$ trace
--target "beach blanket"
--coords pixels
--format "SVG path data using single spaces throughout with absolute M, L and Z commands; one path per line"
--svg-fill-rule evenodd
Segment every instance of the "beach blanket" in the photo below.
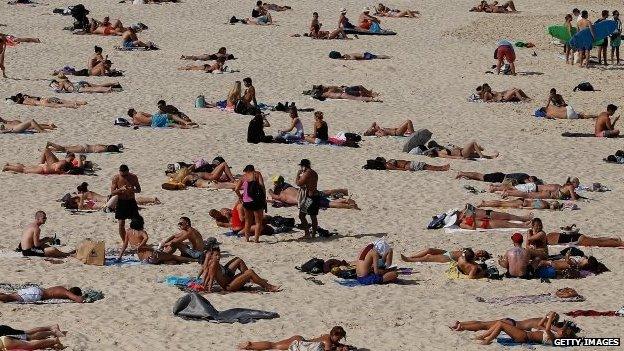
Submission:
M 586 137 L 597 138 L 594 133 L 590 133 L 572 132 L 564 132 L 560 135 L 563 137 L 578 137 L 576 138 Z M 611 137 L 607 139 L 617 138 L 621 138 L 624 136 L 618 136 L 616 137 Z M 604 138 L 600 138 L 598 139 L 602 139 Z
M 234 308 L 219 312 L 216 308 L 212 306 L 210 302 L 202 296 L 196 293 L 190 293 L 183 296 L 174 304 L 173 311 L 173 315 L 186 319 L 199 320 L 203 320 L 216 323 L 239 323 L 243 324 L 252 323 L 261 319 L 271 319 L 278 318 L 279 314 L 275 312 L 248 309 L 244 308 Z
M 512 338 L 508 337 L 500 337 L 496 339 L 497 343 L 506 347 L 522 346 L 523 349 L 533 350 L 537 349 L 532 345 L 548 346 L 550 345 L 545 345 L 537 343 L 520 343 L 513 340 Z
M 487 229 L 477 228 L 476 230 L 464 229 L 456 225 L 443 229 L 445 229 L 445 233 L 449 234 L 454 233 L 463 233 L 486 232 L 490 232 L 494 233 L 499 232 L 524 232 L 528 230 L 527 228 L 501 228 Z
M 136 257 L 132 256 L 126 256 L 122 257 L 121 261 L 117 261 L 118 256 L 108 256 L 105 260 L 105 266 L 115 266 L 119 267 L 134 266 L 145 264 Z
M 570 316 L 574 318 L 582 316 L 589 316 L 593 317 L 602 316 L 611 316 L 609 317 L 616 316 L 623 317 L 624 315 L 624 308 L 618 311 L 607 311 L 585 310 L 575 310 L 568 312 L 564 313 L 565 315 Z
M 476 301 L 489 304 L 495 304 L 503 306 L 508 306 L 514 304 L 529 304 L 551 302 L 582 302 L 586 299 L 581 295 L 569 298 L 561 298 L 549 293 L 547 294 L 527 295 L 523 295 L 508 297 L 497 297 L 491 298 L 475 297 Z
M 444 272 L 448 279 L 454 280 L 461 279 L 469 279 L 468 276 L 459 271 L 458 267 L 457 266 L 457 262 L 453 262 L 455 261 L 449 263 L 449 268 Z

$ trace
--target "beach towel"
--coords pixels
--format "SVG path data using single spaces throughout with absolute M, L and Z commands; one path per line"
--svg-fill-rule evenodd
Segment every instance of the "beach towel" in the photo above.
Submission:
M 508 297 L 497 297 L 491 298 L 475 297 L 476 300 L 483 303 L 491 304 L 495 304 L 503 306 L 508 306 L 514 304 L 529 304 L 551 302 L 581 302 L 586 301 L 584 297 L 580 295 L 574 297 L 568 298 L 560 298 L 553 294 L 548 293 L 548 294 L 527 295 L 523 295 Z
M 121 51 L 147 51 L 158 50 L 158 48 L 154 47 L 146 48 L 148 47 L 132 47 L 118 46 L 114 46 L 114 50 Z
M 500 337 L 496 339 L 497 343 L 506 347 L 522 346 L 523 349 L 533 350 L 537 349 L 532 345 L 548 346 L 550 345 L 545 345 L 537 343 L 520 343 L 513 340 L 512 338 L 508 337 Z
M 597 138 L 594 133 L 590 133 L 572 132 L 563 132 L 561 135 L 561 136 L 566 137 L 578 137 L 576 138 L 586 137 Z M 607 139 L 617 138 L 621 138 L 623 136 L 618 136 L 616 137 L 611 137 Z
M 117 261 L 118 256 L 108 256 L 105 260 L 104 266 L 115 266 L 120 267 L 135 266 L 145 264 L 137 258 L 138 257 L 130 256 L 126 256 L 122 257 L 121 261 Z
M 620 316 L 620 317 L 624 316 L 624 315 L 620 313 L 617 311 L 606 311 L 586 310 L 572 310 L 574 311 L 566 312 L 565 315 L 570 316 L 574 318 L 582 316 L 589 316 L 593 317 L 602 316 Z
M 445 272 L 446 275 L 448 279 L 454 280 L 459 279 L 468 279 L 468 275 L 466 275 L 459 271 L 458 267 L 456 262 L 450 262 L 448 268 Z
M 181 287 L 179 286 L 185 287 L 193 283 L 202 283 L 202 279 L 192 278 L 189 276 L 180 276 L 170 275 L 172 276 L 167 276 L 161 281 L 170 286 L 176 286 Z
M 452 226 L 444 229 L 446 234 L 457 233 L 464 233 L 485 232 L 489 232 L 493 233 L 500 232 L 525 232 L 529 229 L 525 228 L 499 228 L 487 229 L 477 228 L 476 230 L 464 229 L 456 225 Z
M 173 311 L 174 315 L 185 319 L 198 320 L 203 320 L 216 323 L 233 323 L 237 322 L 243 324 L 252 323 L 261 319 L 271 319 L 278 318 L 280 314 L 273 312 L 240 308 L 234 308 L 219 312 L 216 308 L 212 306 L 210 302 L 202 296 L 196 293 L 190 293 L 183 296 L 174 304 Z

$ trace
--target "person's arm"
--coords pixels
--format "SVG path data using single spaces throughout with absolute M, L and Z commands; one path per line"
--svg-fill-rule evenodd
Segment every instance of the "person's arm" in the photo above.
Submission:
M 73 301 L 77 303 L 84 303 L 84 299 L 80 296 L 76 295 L 69 291 L 66 288 L 63 295 L 65 299 L 68 299 Z
M 548 108 L 551 103 L 552 99 L 552 95 L 549 95 L 547 100 L 547 104 L 546 104 L 545 108 Z
M 134 176 L 132 181 L 133 189 L 130 190 L 134 193 L 141 193 L 141 187 L 139 182 L 138 177 Z
M 593 23 L 592 25 L 590 21 L 588 28 L 589 27 L 592 37 L 593 38 L 597 37 L 596 36 L 593 26 Z
M 474 265 L 473 265 L 469 272 L 468 277 L 468 279 L 477 279 L 479 278 L 478 273 L 478 266 Z
M 170 242 L 179 234 L 175 234 L 171 236 L 166 239 L 167 240 L 162 241 L 162 245 L 164 246 L 170 244 Z
M 142 239 L 139 245 L 139 247 L 143 247 L 146 246 L 147 242 L 148 242 L 149 238 L 148 234 L 144 231 L 142 231 Z
M 267 128 L 270 127 L 270 124 L 267 118 L 265 117 L 263 117 L 263 127 Z
M 613 122 L 610 122 L 610 128 L 613 129 L 616 122 L 619 120 L 620 116 L 618 116 L 614 118 Z
M 306 184 L 307 184 L 308 178 L 308 171 L 298 172 L 296 179 L 295 180 L 295 184 L 298 186 L 302 186 Z
M 36 227 L 33 232 L 33 243 L 34 247 L 39 247 L 43 244 L 42 243 L 40 239 L 40 228 L 38 227 Z
M 498 256 L 498 264 L 502 267 L 506 269 L 507 269 L 509 268 L 509 264 L 507 259 L 505 254 L 505 256 Z
M 255 107 L 257 107 L 258 104 L 257 103 L 255 91 L 255 89 L 256 88 L 252 87 L 252 100 Z
M 241 191 L 242 186 L 242 182 L 243 182 L 242 178 L 238 180 L 234 189 L 234 191 L 239 199 L 242 201 L 242 195 L 240 189 Z
M 258 177 L 258 181 L 264 190 L 265 188 L 266 190 L 262 174 L 259 172 L 257 172 Z
M 295 130 L 296 121 L 299 119 L 297 118 L 294 119 L 293 118 L 290 126 L 287 130 L 282 131 L 282 132 L 287 133 L 293 130 L 294 128 Z
M 189 233 L 187 232 L 182 232 L 177 235 L 173 236 L 168 242 L 168 244 L 180 243 L 185 241 L 188 239 Z
M 378 261 L 380 257 L 378 253 L 373 249 L 371 251 L 373 255 L 373 270 L 374 274 L 378 275 L 380 271 L 379 267 L 378 266 Z

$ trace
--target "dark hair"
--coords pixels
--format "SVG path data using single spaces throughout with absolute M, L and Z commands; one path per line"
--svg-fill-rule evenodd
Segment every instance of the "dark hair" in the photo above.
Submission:
M 82 290 L 78 287 L 73 287 L 68 290 L 73 294 L 78 296 L 82 296 Z
M 619 15 L 619 12 L 616 10 L 615 9 L 612 13 L 613 16 L 618 15 Z
M 577 8 L 574 8 L 572 11 L 572 13 L 577 13 L 581 11 Z
M 133 116 L 136 112 L 136 110 L 132 108 L 130 108 L 129 110 L 128 108 L 127 114 L 129 117 L 133 117 Z
M 581 13 L 581 17 L 586 19 L 587 17 L 588 19 L 588 11 L 584 10 Z
M 531 224 L 533 225 L 538 223 L 543 226 L 542 220 L 539 218 L 534 218 L 531 220 Z
M 293 107 L 289 108 L 289 111 L 290 117 L 294 118 L 298 117 L 298 111 L 296 107 Z
M 129 227 L 130 225 L 130 229 L 136 230 L 140 230 L 139 231 L 144 229 L 144 220 L 142 216 L 138 215 L 137 216 L 132 218 Z
M 157 103 L 157 105 L 166 105 L 166 102 L 163 100 L 159 100 Z
M 119 171 L 124 172 L 129 172 L 129 167 L 127 165 L 123 164 L 119 166 Z
M 618 107 L 612 104 L 609 104 L 607 107 L 607 111 L 614 112 L 618 109 Z
M 220 63 L 224 63 L 226 60 L 226 58 L 224 57 L 219 57 L 216 61 Z
M 335 326 L 331 329 L 330 334 L 330 336 L 337 336 L 341 338 L 339 339 L 346 338 L 346 332 L 343 327 L 339 326 Z
M 220 47 L 218 51 L 218 53 L 225 53 L 227 52 L 226 47 Z
M 245 83 L 252 84 L 252 79 L 248 77 L 247 77 L 243 79 L 244 84 Z
M 261 6 L 262 5 L 262 1 L 260 0 L 258 0 L 256 3 L 257 6 Z
M 318 16 L 318 12 L 313 12 L 313 16 Z
M 100 47 L 96 45 L 95 47 L 94 45 L 94 52 L 97 53 L 102 53 L 103 51 L 104 50 Z
M 190 218 L 189 218 L 185 216 L 179 218 L 184 221 L 190 226 L 191 226 L 191 222 Z
M 86 182 L 82 182 L 77 188 L 77 189 L 79 193 L 83 193 L 87 191 L 88 191 L 88 183 Z
M 551 88 L 550 90 L 550 94 L 556 94 L 556 89 L 555 88 Z
M 251 172 L 255 171 L 255 169 L 253 165 L 249 164 L 248 166 L 247 164 L 243 170 L 243 172 Z
M 108 60 L 106 60 L 105 59 L 104 64 L 111 65 L 112 65 L 112 61 Z
M 467 248 L 463 249 L 463 254 L 466 260 L 470 262 L 473 262 L 475 258 L 475 254 L 473 250 L 470 248 Z
M 116 153 L 120 152 L 120 149 L 118 145 L 107 145 L 106 150 L 106 152 Z
M 479 92 L 483 90 L 483 85 L 479 85 L 481 86 L 476 87 L 476 91 Z
M 608 17 L 609 15 L 609 11 L 607 10 L 602 10 L 601 15 L 604 17 Z

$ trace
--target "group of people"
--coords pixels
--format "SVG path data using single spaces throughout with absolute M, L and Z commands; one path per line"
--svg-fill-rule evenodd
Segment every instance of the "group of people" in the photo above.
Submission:
M 600 42 L 594 43 L 587 47 L 579 47 L 573 48 L 569 42 L 564 43 L 564 47 L 566 62 L 573 65 L 578 61 L 579 66 L 589 68 L 592 48 L 597 44 L 597 64 L 608 65 L 608 50 L 611 46 L 610 61 L 618 65 L 620 64 L 619 47 L 621 46 L 622 22 L 619 16 L 619 11 L 615 10 L 611 12 L 611 18 L 609 18 L 610 12 L 604 9 L 601 13 L 601 17 L 592 23 L 589 19 L 589 14 L 587 10 L 582 11 L 577 8 L 573 8 L 572 13 L 565 16 L 564 27 L 567 29 L 571 36 L 575 33 L 588 28 L 594 38 L 594 25 L 606 20 L 613 20 L 616 24 L 616 30 Z M 578 57 L 575 57 L 575 53 L 578 53 Z

